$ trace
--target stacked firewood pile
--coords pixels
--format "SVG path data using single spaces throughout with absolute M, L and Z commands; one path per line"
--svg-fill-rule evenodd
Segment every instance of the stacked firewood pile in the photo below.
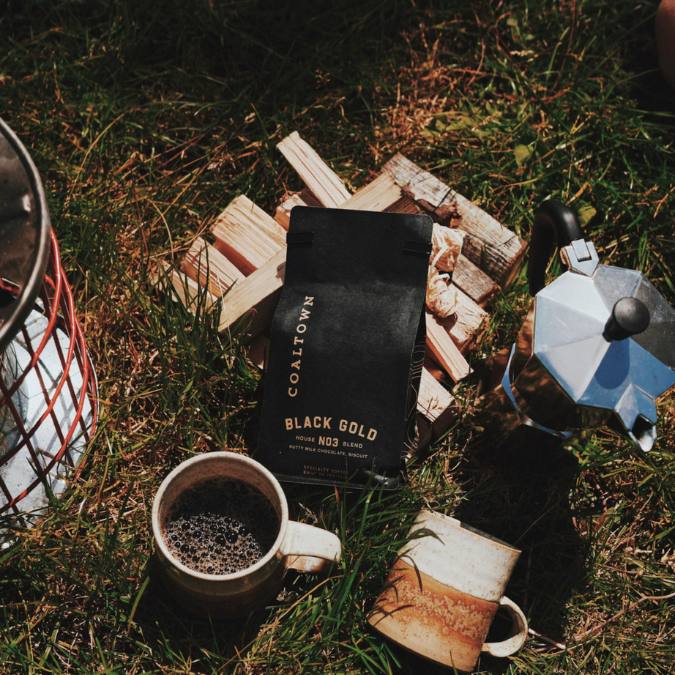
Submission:
M 487 326 L 489 302 L 512 282 L 522 263 L 526 245 L 524 241 L 477 206 L 399 153 L 386 163 L 378 177 L 352 195 L 338 177 L 296 131 L 279 144 L 278 148 L 299 175 L 306 187 L 299 192 L 287 195 L 271 217 L 242 194 L 234 199 L 217 218 L 211 232 L 215 240 L 212 245 L 202 238 L 196 238 L 178 270 L 166 270 L 180 298 L 189 305 L 200 289 L 207 292 L 209 302 L 222 302 L 220 329 L 241 331 L 249 345 L 249 357 L 262 367 L 268 341 L 266 337 L 284 280 L 286 236 L 292 209 L 295 205 L 429 214 L 435 222 L 427 299 L 427 366 L 423 373 L 418 402 L 419 445 L 426 445 L 444 432 L 459 412 L 454 398 L 432 374 L 442 370 L 456 383 L 471 372 L 465 356 L 476 344 Z

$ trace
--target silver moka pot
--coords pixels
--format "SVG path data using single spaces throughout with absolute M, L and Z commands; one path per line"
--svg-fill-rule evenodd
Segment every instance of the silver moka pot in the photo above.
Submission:
M 641 272 L 600 264 L 593 242 L 585 240 L 577 218 L 571 208 L 550 199 L 535 212 L 529 256 L 528 279 L 534 301 L 514 346 L 491 359 L 481 385 L 482 405 L 487 415 L 486 430 L 502 441 L 512 431 L 523 425 L 560 438 L 569 438 L 580 430 L 608 426 L 624 432 L 645 451 L 650 450 L 656 439 L 656 399 L 675 384 L 675 311 Z M 544 287 L 546 269 L 555 244 L 568 271 Z

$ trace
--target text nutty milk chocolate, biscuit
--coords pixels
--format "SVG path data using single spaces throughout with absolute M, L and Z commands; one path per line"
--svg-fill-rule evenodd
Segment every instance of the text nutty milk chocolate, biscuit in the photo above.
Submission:
M 428 216 L 302 207 L 293 208 L 287 239 L 288 246 L 285 281 L 272 326 L 268 369 L 266 374 L 258 454 L 257 458 L 282 480 L 311 483 L 366 482 L 370 477 L 392 489 L 398 485 L 403 457 L 415 441 L 415 408 L 425 346 L 424 302 L 433 222 Z

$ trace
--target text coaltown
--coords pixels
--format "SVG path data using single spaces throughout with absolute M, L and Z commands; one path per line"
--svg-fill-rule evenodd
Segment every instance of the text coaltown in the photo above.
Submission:
M 298 391 L 297 386 L 300 380 L 301 360 L 303 350 L 302 345 L 304 342 L 304 334 L 307 330 L 307 323 L 311 314 L 311 309 L 306 309 L 313 306 L 314 298 L 307 295 L 301 308 L 300 316 L 295 330 L 296 334 L 293 340 L 293 344 L 295 348 L 291 354 L 298 359 L 291 362 L 291 371 L 289 379 L 291 385 L 288 389 L 288 396 L 293 397 L 297 396 Z

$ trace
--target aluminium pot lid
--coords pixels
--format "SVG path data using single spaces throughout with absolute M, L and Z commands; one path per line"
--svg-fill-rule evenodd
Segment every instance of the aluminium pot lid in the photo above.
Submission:
M 652 422 L 656 421 L 655 399 L 675 384 L 675 311 L 641 272 L 603 265 L 599 265 L 590 277 L 570 271 L 562 275 L 538 293 L 535 300 L 534 354 L 575 403 L 617 411 L 630 429 L 632 425 L 630 418 L 642 415 Z M 636 298 L 645 304 L 650 314 L 649 326 L 642 332 L 619 340 L 608 340 L 604 334 L 615 304 L 625 297 Z

